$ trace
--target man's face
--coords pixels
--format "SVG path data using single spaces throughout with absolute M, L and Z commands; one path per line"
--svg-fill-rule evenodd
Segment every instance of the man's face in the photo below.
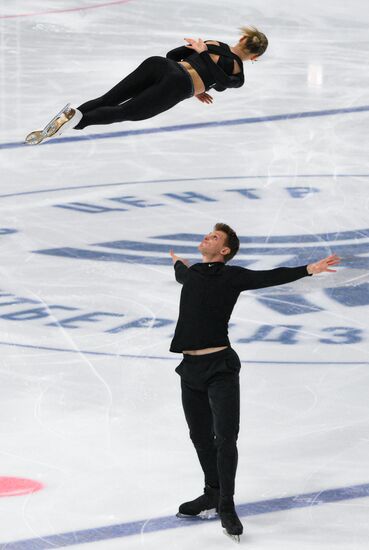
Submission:
M 205 235 L 202 241 L 198 247 L 200 253 L 209 257 L 215 257 L 219 255 L 224 255 L 230 252 L 229 246 L 228 248 L 225 243 L 227 239 L 227 234 L 222 231 L 213 231 L 206 235 Z

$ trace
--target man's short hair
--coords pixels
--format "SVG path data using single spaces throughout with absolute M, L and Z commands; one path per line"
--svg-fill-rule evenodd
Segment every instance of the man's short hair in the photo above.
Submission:
M 237 253 L 240 247 L 240 243 L 237 235 L 235 231 L 228 225 L 224 223 L 217 223 L 214 227 L 214 231 L 220 231 L 224 232 L 227 236 L 225 244 L 230 249 L 230 253 L 224 256 L 225 263 L 232 259 Z

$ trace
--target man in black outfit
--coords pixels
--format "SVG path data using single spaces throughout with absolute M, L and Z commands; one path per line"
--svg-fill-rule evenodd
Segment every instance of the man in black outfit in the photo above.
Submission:
M 236 513 L 233 500 L 237 465 L 237 441 L 239 429 L 239 373 L 241 364 L 237 354 L 230 346 L 228 335 L 228 322 L 239 295 L 242 291 L 290 283 L 303 277 L 324 272 L 336 271 L 329 268 L 341 262 L 337 255 L 332 255 L 315 263 L 292 268 L 284 267 L 263 271 L 256 271 L 236 266 L 226 266 L 227 262 L 233 258 L 239 249 L 239 240 L 235 232 L 226 224 L 217 223 L 212 232 L 205 236 L 198 248 L 203 258 L 202 263 L 197 263 L 189 267 L 187 261 L 180 258 L 171 251 L 177 281 L 183 285 L 180 302 L 179 316 L 170 351 L 183 354 L 183 359 L 176 369 L 181 378 L 182 402 L 187 423 L 205 478 L 204 494 L 194 500 L 181 504 L 177 517 L 210 516 L 214 509 L 218 512 L 226 533 L 238 541 L 243 527 Z

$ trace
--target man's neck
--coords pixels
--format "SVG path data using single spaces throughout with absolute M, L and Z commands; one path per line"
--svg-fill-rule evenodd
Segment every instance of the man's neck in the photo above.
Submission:
M 219 256 L 213 257 L 205 256 L 203 255 L 202 263 L 211 263 L 220 262 L 224 263 L 224 259 L 223 256 Z

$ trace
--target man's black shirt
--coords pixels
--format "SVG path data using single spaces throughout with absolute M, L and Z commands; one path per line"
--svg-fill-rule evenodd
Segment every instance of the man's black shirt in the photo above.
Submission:
M 176 281 L 183 285 L 180 301 L 179 316 L 174 336 L 170 347 L 170 351 L 179 353 L 185 350 L 194 350 L 214 347 L 229 346 L 228 331 L 228 323 L 235 304 L 239 295 L 242 291 L 289 283 L 308 275 L 307 266 L 301 266 L 293 268 L 283 267 L 270 270 L 258 271 L 251 270 L 237 266 L 229 266 L 222 262 L 204 263 L 197 263 L 188 268 L 183 262 L 178 260 L 174 265 Z

